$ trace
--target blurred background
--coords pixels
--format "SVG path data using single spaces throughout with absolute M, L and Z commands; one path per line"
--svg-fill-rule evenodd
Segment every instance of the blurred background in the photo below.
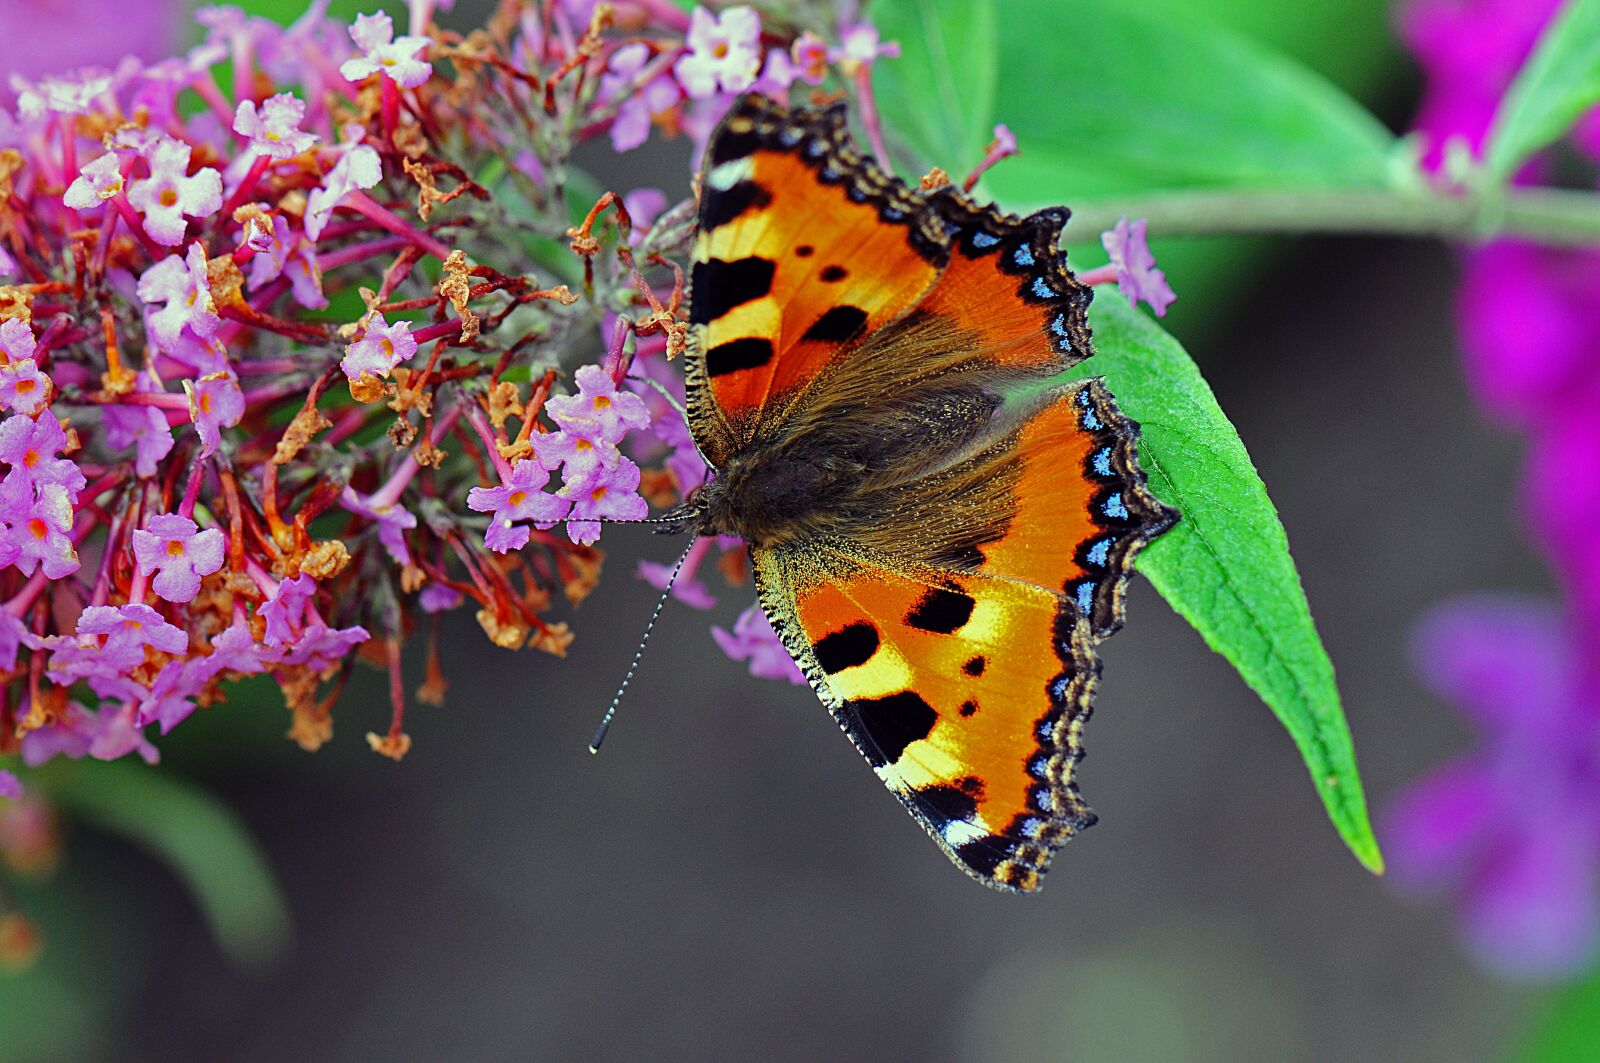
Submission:
M 1080 779 L 1102 822 L 1060 854 L 1041 897 L 1000 897 L 958 875 L 866 768 L 808 689 L 752 679 L 712 644 L 708 624 L 729 625 L 749 597 L 727 592 L 711 615 L 670 603 L 602 756 L 584 746 L 632 653 L 654 593 L 630 576 L 637 559 L 669 560 L 673 543 L 623 529 L 606 533 L 608 581 L 570 617 L 579 636 L 566 660 L 494 650 L 463 613 L 447 629 L 448 704 L 407 718 L 415 748 L 402 765 L 371 755 L 359 735 L 388 720 L 382 677 L 370 672 L 346 694 L 335 742 L 311 756 L 281 739 L 288 721 L 275 691 L 248 686 L 165 741 L 163 771 L 217 796 L 257 838 L 293 924 L 283 940 L 225 949 L 211 930 L 218 918 L 150 848 L 74 819 L 59 873 L 23 897 L 46 942 L 32 970 L 0 977 L 0 1061 L 769 1058 L 776 1059 L 1483 1061 L 1511 1058 L 1553 1000 L 1550 989 L 1507 985 L 1479 971 L 1459 949 L 1449 910 L 1408 900 L 1355 863 L 1330 827 L 1293 746 L 1262 704 L 1145 583 L 1135 583 L 1126 630 L 1104 647 L 1105 674 Z M 1167 323 L 1200 362 L 1277 502 L 1341 687 L 1374 806 L 1470 742 L 1467 727 L 1413 678 L 1409 632 L 1427 606 L 1461 591 L 1550 589 L 1514 508 L 1520 442 L 1484 424 L 1464 384 L 1453 307 L 1458 259 L 1443 246 L 1371 240 L 1306 240 L 1158 250 L 1180 297 Z M 1418 101 L 1420 78 L 1396 45 L 1390 9 L 1376 0 L 1307 5 L 1217 0 L 1206 16 L 1298 57 L 1404 129 Z M 587 159 L 607 187 L 685 189 L 688 147 L 658 140 L 639 152 Z M 155 53 L 194 37 L 184 4 L 123 9 L 112 46 Z M 35 72 L 95 59 L 44 39 L 0 38 L 0 67 Z M 462 0 L 447 20 L 470 25 L 483 10 Z M 59 12 L 64 26 L 97 5 L 81 0 Z

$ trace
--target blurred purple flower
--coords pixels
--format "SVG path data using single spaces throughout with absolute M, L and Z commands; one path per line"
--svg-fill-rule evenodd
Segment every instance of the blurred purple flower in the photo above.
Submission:
M 1505 977 L 1530 980 L 1573 975 L 1593 961 L 1600 939 L 1600 685 L 1580 668 L 1572 631 L 1554 607 L 1527 600 L 1481 597 L 1449 603 L 1425 620 L 1417 635 L 1418 670 L 1437 695 L 1453 703 L 1480 731 L 1481 745 L 1414 785 L 1391 804 L 1382 823 L 1394 881 L 1404 889 L 1450 894 L 1458 905 L 1466 945 L 1488 968 Z
M 711 629 L 712 637 L 727 656 L 736 661 L 747 661 L 751 675 L 757 678 L 783 679 L 797 685 L 807 683 L 806 678 L 782 644 L 759 604 L 753 604 L 738 615 L 731 632 L 715 625 Z
M 1130 220 L 1124 216 L 1114 228 L 1102 234 L 1101 241 L 1116 275 L 1119 290 L 1128 300 L 1130 306 L 1136 306 L 1139 300 L 1144 300 L 1158 317 L 1164 316 L 1166 309 L 1176 298 L 1167 282 L 1163 272 L 1155 267 L 1156 261 L 1146 242 L 1146 219 Z M 1004 126 L 996 126 L 996 141 L 1001 142 L 1003 130 L 1014 151 L 1014 140 Z
M 676 579 L 672 579 L 673 566 L 644 560 L 638 561 L 637 572 L 638 577 L 658 590 L 667 590 L 668 580 L 672 580 L 672 597 L 694 608 L 705 610 L 715 606 L 717 600 L 698 577 L 698 570 L 708 552 L 716 541 L 715 537 L 702 535 L 689 548 Z
M 110 67 L 127 55 L 151 62 L 168 54 L 177 43 L 186 4 L 173 0 L 141 0 L 135 17 L 129 18 L 130 9 L 125 0 L 6 0 L 5 9 L 7 32 L 0 36 L 0 70 L 29 79 L 90 64 Z
M 24 792 L 21 782 L 14 773 L 0 768 L 0 799 L 16 800 L 21 798 Z
M 747 4 L 725 8 L 715 16 L 702 5 L 693 10 L 686 42 L 689 51 L 676 62 L 674 72 L 688 96 L 697 99 L 708 99 L 721 92 L 737 94 L 750 88 L 760 69 L 763 58 L 760 45 L 761 25 L 759 16 Z

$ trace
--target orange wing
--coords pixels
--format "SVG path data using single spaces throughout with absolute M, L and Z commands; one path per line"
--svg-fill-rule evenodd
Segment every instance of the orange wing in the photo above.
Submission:
M 755 435 L 770 400 L 814 379 L 835 356 L 912 307 L 936 279 L 949 251 L 942 231 L 916 195 L 861 157 L 849 137 L 842 109 L 789 111 L 759 95 L 741 98 L 708 145 L 691 277 L 690 318 L 693 338 L 687 366 L 691 422 L 707 457 L 716 464 Z
M 988 885 L 1025 892 L 1037 889 L 1054 850 L 1095 819 L 1079 796 L 1073 775 L 1099 669 L 1094 644 L 1120 626 L 1123 592 L 1136 551 L 1176 518 L 1148 493 L 1133 463 L 1137 427 L 1119 414 L 1098 381 L 1071 386 L 1022 430 L 979 461 L 1013 466 L 1012 475 L 989 477 L 985 503 L 1011 514 L 1002 537 L 977 546 L 983 561 L 968 571 L 940 568 L 913 557 L 919 524 L 935 514 L 903 514 L 892 531 L 909 545 L 901 557 L 838 539 L 752 552 L 763 606 L 789 650 L 869 763 L 957 865 Z

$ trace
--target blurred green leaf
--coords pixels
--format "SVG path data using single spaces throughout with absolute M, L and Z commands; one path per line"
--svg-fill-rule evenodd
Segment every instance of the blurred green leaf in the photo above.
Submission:
M 1586 110 L 1600 101 L 1600 0 L 1571 0 L 1555 18 L 1501 101 L 1485 153 L 1486 166 L 1498 179 L 1507 179 L 1528 157 L 1563 136 Z
M 884 39 L 899 42 L 901 58 L 877 64 L 873 69 L 883 97 L 890 130 L 907 140 L 925 156 L 947 167 L 974 167 L 983 156 L 996 121 L 995 98 L 999 76 L 999 37 L 1001 22 L 994 0 L 877 0 L 870 12 Z
M 168 773 L 126 761 L 109 763 L 81 762 L 29 777 L 43 783 L 51 800 L 82 821 L 135 842 L 168 864 L 190 890 L 223 950 L 238 963 L 261 963 L 271 960 L 287 945 L 291 931 L 289 916 L 270 868 L 242 822 L 214 797 Z
M 1142 425 L 1141 458 L 1155 495 L 1182 512 L 1181 521 L 1142 553 L 1137 565 L 1169 603 L 1229 662 L 1277 715 L 1299 748 L 1334 826 L 1360 861 L 1380 873 L 1383 861 L 1370 825 L 1349 729 L 1344 717 L 1331 663 L 1318 636 L 1280 520 L 1245 448 L 1193 361 L 1177 342 L 1151 320 L 1109 292 L 1094 301 L 1091 314 L 1097 352 L 1075 375 L 1104 376 L 1121 409 Z
M 1600 1041 L 1600 968 L 1586 978 L 1557 992 L 1544 1012 L 1536 1022 L 1530 1036 L 1510 1057 L 1516 1063 L 1570 1063 L 1595 1059 Z

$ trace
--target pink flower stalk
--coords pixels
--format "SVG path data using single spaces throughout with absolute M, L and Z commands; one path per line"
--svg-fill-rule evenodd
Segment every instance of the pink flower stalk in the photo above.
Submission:
M 431 43 L 427 37 L 408 35 L 395 39 L 392 18 L 381 11 L 370 15 L 358 15 L 349 32 L 352 39 L 364 54 L 341 64 L 340 71 L 347 81 L 358 82 L 379 72 L 401 87 L 418 88 L 432 76 L 432 65 L 421 57 Z
M 751 87 L 760 70 L 763 57 L 760 46 L 761 24 L 756 12 L 745 4 L 724 9 L 715 16 L 703 6 L 697 6 L 691 14 L 690 28 L 686 40 L 688 51 L 674 66 L 674 73 L 688 96 L 697 99 L 708 99 L 720 93 L 740 93 Z
M 758 604 L 752 604 L 739 614 L 731 632 L 717 626 L 710 628 L 713 638 L 724 653 L 734 661 L 748 662 L 750 674 L 755 678 L 786 680 L 800 686 L 808 681 L 782 644 L 767 618 Z
M 1142 299 L 1158 317 L 1164 316 L 1166 309 L 1176 298 L 1165 278 L 1163 271 L 1155 268 L 1155 260 L 1146 243 L 1146 220 L 1141 218 L 1131 222 L 1124 216 L 1115 228 L 1102 234 L 1102 243 L 1109 256 L 1119 289 L 1133 307 Z
M 193 149 L 187 142 L 165 137 L 154 145 L 147 156 L 150 172 L 149 178 L 133 182 L 128 195 L 129 203 L 142 214 L 145 231 L 157 242 L 169 246 L 182 245 L 187 226 L 186 217 L 204 219 L 222 208 L 222 185 L 220 172 L 208 166 L 191 175 L 187 174 Z
M 318 139 L 316 134 L 299 129 L 306 116 L 306 103 L 291 93 L 280 93 L 268 98 L 258 108 L 253 100 L 239 101 L 232 130 L 248 140 L 251 148 L 259 155 L 278 160 L 291 158 L 310 149 Z
M 382 314 L 373 317 L 361 339 L 347 345 L 340 366 L 348 379 L 355 382 L 368 373 L 387 378 L 399 362 L 408 361 L 416 354 L 419 345 L 411 333 L 409 321 L 398 321 L 390 326 Z

